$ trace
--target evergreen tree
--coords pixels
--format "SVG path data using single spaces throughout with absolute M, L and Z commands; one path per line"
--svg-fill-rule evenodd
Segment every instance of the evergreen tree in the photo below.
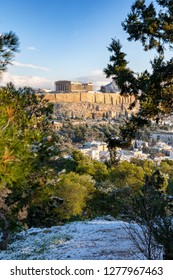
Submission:
M 26 225 L 27 223 L 27 212 L 33 200 L 41 194 L 48 200 L 52 194 L 50 190 L 56 183 L 57 177 L 56 166 L 54 161 L 55 157 L 59 154 L 58 139 L 57 135 L 54 133 L 51 119 L 52 117 L 52 105 L 46 101 L 41 97 L 36 96 L 33 90 L 29 88 L 24 88 L 16 90 L 12 84 L 10 84 L 0 89 L 0 180 L 1 198 L 3 202 L 1 206 L 1 213 L 4 213 L 9 225 L 9 231 L 22 220 L 21 214 L 23 211 Z
M 7 70 L 7 65 L 10 64 L 14 56 L 14 53 L 18 51 L 19 43 L 18 36 L 17 38 L 16 34 L 11 31 L 7 33 L 0 34 L 0 78 L 3 73 L 3 72 Z
M 145 0 L 136 0 L 132 6 L 131 11 L 128 15 L 126 20 L 122 24 L 123 28 L 129 35 L 129 40 L 141 41 L 145 51 L 149 51 L 151 49 L 156 49 L 157 55 L 151 62 L 152 70 L 150 74 L 146 69 L 141 73 L 137 73 L 128 67 L 128 63 L 126 59 L 126 55 L 122 50 L 122 46 L 119 40 L 113 39 L 108 49 L 112 54 L 110 57 L 110 62 L 104 70 L 107 77 L 112 77 L 115 82 L 121 90 L 121 94 L 125 96 L 134 95 L 136 100 L 130 105 L 131 110 L 137 103 L 140 104 L 138 113 L 134 115 L 120 128 L 121 132 L 120 139 L 124 144 L 125 141 L 128 147 L 131 141 L 135 136 L 138 129 L 146 125 L 150 125 L 152 120 L 158 123 L 161 118 L 171 114 L 173 111 L 173 62 L 172 57 L 168 62 L 165 58 L 165 53 L 172 50 L 173 36 L 173 21 L 172 19 L 173 5 L 171 0 L 156 0 L 160 8 L 158 12 L 153 3 L 146 5 Z
M 145 183 L 140 192 L 132 195 L 127 206 L 127 201 L 125 201 L 125 207 L 127 215 L 131 220 L 136 222 L 141 230 L 136 230 L 132 223 L 129 228 L 129 232 L 136 245 L 140 251 L 144 254 L 147 259 L 153 259 L 157 257 L 159 245 L 163 245 L 164 255 L 164 259 L 172 259 L 173 250 L 172 239 L 173 233 L 172 210 L 168 202 L 169 196 L 167 195 L 168 177 L 157 169 L 151 176 L 146 176 Z
M 1 34 L 0 35 L 0 79 L 4 71 L 6 71 L 8 63 L 9 64 L 10 64 L 14 55 L 14 53 L 18 51 L 19 43 L 19 41 L 16 35 L 11 31 L 12 32 Z M 5 249 L 7 245 L 8 241 L 8 222 L 4 214 L 2 213 L 0 213 L 0 227 L 2 230 L 2 234 L 0 242 L 0 248 Z M 7 161 L 12 161 L 15 159 L 14 158 L 11 154 L 10 155 L 6 149 L 6 153 L 4 153 L 4 156 L 2 160 L 3 164 L 3 167 L 6 168 Z M 2 179 L 2 174 L 1 176 L 1 181 Z M 0 121 L 1 123 L 1 119 Z M 2 239 L 2 243 L 1 241 Z
M 173 59 L 166 60 L 166 53 L 172 51 L 173 37 L 173 4 L 172 0 L 157 0 L 153 3 L 147 5 L 145 0 L 136 0 L 132 6 L 130 12 L 122 25 L 125 30 L 129 34 L 128 41 L 141 41 L 144 51 L 155 50 L 156 55 L 151 62 L 151 72 L 145 70 L 141 73 L 137 73 L 128 66 L 128 62 L 126 58 L 126 54 L 122 51 L 122 46 L 119 40 L 113 39 L 108 49 L 111 53 L 110 62 L 104 70 L 107 77 L 112 77 L 115 82 L 120 89 L 123 96 L 133 95 L 136 99 L 130 106 L 131 110 L 137 103 L 139 106 L 139 111 L 128 120 L 120 128 L 120 133 L 118 144 L 116 139 L 110 143 L 113 149 L 121 144 L 129 148 L 132 139 L 136 137 L 138 130 L 146 126 L 150 126 L 154 121 L 157 125 L 161 118 L 171 115 L 173 111 Z M 144 225 L 145 232 L 147 237 L 147 256 L 151 259 L 152 241 L 155 240 L 164 246 L 165 259 L 172 259 L 172 234 L 173 230 L 172 219 L 172 211 L 168 202 L 168 196 L 163 194 L 166 188 L 165 181 L 161 173 L 157 171 L 147 180 L 145 185 L 142 190 L 141 195 L 137 196 L 132 203 L 133 213 L 133 218 L 140 223 Z

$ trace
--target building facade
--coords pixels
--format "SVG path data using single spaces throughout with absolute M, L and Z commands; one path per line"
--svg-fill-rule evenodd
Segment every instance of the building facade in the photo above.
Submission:
M 150 138 L 158 142 L 159 141 L 161 141 L 169 145 L 173 145 L 173 131 L 160 131 L 156 132 L 152 132 L 150 136 Z
M 86 83 L 74 82 L 66 80 L 62 80 L 60 81 L 56 81 L 55 84 L 55 91 L 58 93 L 64 93 L 77 92 L 82 91 L 86 92 L 93 91 L 93 84 L 90 82 Z

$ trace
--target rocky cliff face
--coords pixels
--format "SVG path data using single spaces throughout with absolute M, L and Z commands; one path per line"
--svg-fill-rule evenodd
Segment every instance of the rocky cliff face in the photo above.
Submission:
M 110 118 L 115 117 L 121 114 L 130 114 L 131 111 L 128 110 L 130 104 L 134 101 L 134 97 L 132 96 L 127 97 L 123 97 L 118 93 L 84 92 L 78 92 L 74 93 L 56 93 L 46 94 L 44 98 L 55 104 L 54 109 L 55 107 L 55 115 L 75 118 L 75 117 L 84 118 L 105 118 L 103 117 Z
M 68 118 L 90 118 L 95 119 L 100 118 L 98 119 L 105 118 L 112 118 L 117 117 L 121 115 L 129 114 L 132 112 L 128 110 L 128 106 L 126 105 L 121 105 L 101 104 L 96 104 L 88 102 L 73 103 L 69 103 L 61 102 L 55 104 L 54 109 L 55 115 L 58 117 L 62 116 Z

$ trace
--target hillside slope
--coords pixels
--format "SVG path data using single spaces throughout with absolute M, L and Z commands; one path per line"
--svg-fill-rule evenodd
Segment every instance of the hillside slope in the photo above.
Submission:
M 61 226 L 56 226 L 49 228 L 40 229 L 32 228 L 17 234 L 14 241 L 9 246 L 8 251 L 0 251 L 0 260 L 6 259 L 33 260 L 35 259 L 40 260 L 87 260 L 91 259 L 96 260 L 126 260 L 145 259 L 143 255 L 138 252 L 128 235 L 126 226 L 128 225 L 120 221 L 110 221 L 103 219 L 95 219 L 95 220 L 83 222 L 74 222 Z

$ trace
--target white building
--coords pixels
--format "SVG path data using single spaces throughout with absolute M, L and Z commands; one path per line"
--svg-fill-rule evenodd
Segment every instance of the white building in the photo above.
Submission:
M 173 145 L 173 131 L 159 131 L 157 132 L 152 132 L 150 136 L 151 140 L 153 139 L 153 140 L 157 141 L 161 141 L 169 145 Z
M 143 160 L 147 159 L 149 155 L 144 153 L 143 152 L 138 150 L 138 149 L 132 151 L 120 149 L 118 152 L 119 159 L 122 161 L 125 160 L 129 161 L 133 158 L 137 158 Z
M 104 157 L 106 157 L 109 152 L 108 151 L 107 144 L 105 142 L 93 141 L 91 142 L 86 142 L 83 144 L 83 148 L 80 149 L 80 151 L 86 155 L 90 156 L 93 160 L 99 160 L 97 161 L 103 160 L 103 156 Z M 103 155 L 103 153 L 105 153 L 104 156 Z

